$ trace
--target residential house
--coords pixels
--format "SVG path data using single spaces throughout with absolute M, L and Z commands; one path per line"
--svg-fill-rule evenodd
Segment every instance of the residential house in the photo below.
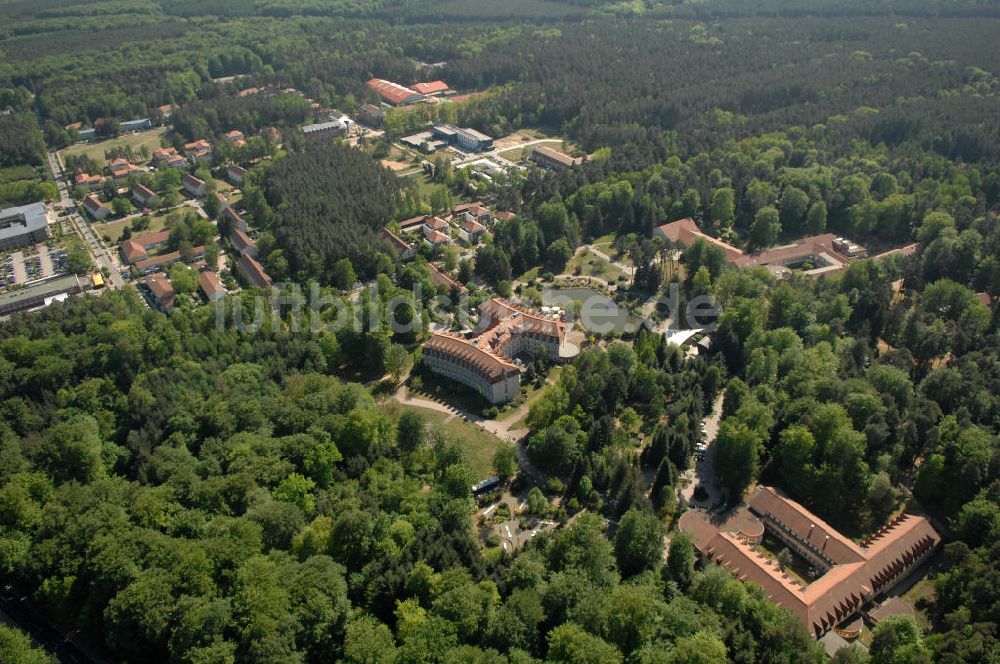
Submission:
M 492 212 L 486 207 L 479 203 L 474 203 L 463 212 L 466 219 L 471 219 L 483 225 L 489 225 L 493 220 Z
M 470 244 L 477 244 L 486 230 L 486 227 L 474 219 L 470 218 L 466 218 L 465 222 L 460 227 L 458 233 L 461 239 Z
M 182 185 L 185 191 L 191 195 L 199 198 L 204 196 L 206 192 L 206 183 L 202 180 L 190 174 L 186 173 L 182 176 Z
M 169 267 L 183 258 L 178 250 L 143 260 L 135 263 L 136 269 L 144 276 L 163 270 Z M 192 259 L 197 260 L 203 258 L 205 253 L 205 246 L 200 246 L 192 249 Z
M 134 174 L 142 171 L 143 169 L 131 163 L 126 158 L 117 158 L 109 163 L 108 167 L 115 180 L 122 180 Z
M 243 133 L 237 130 L 233 130 L 226 133 L 226 138 L 236 147 L 241 147 L 247 144 Z
M 165 275 L 157 274 L 148 277 L 145 281 L 146 286 L 149 288 L 153 298 L 158 307 L 165 313 L 169 313 L 172 309 L 174 305 L 175 293 L 171 282 Z
M 89 192 L 92 192 L 102 187 L 104 181 L 104 177 L 100 175 L 94 175 L 83 173 L 79 173 L 74 178 L 75 185 Z
M 361 122 L 372 128 L 378 128 L 382 126 L 385 120 L 386 115 L 384 110 L 378 106 L 371 104 L 363 104 L 358 110 L 358 116 Z
M 271 287 L 272 280 L 263 267 L 255 258 L 248 254 L 243 254 L 236 265 L 239 271 L 250 284 L 259 288 L 264 289 Z
M 227 170 L 227 175 L 230 181 L 237 186 L 241 186 L 248 171 L 245 169 L 237 165 L 230 165 Z
M 384 229 L 380 232 L 380 236 L 387 241 L 389 245 L 393 247 L 402 261 L 410 258 L 416 254 L 416 248 L 388 229 Z
M 433 216 L 426 220 L 422 226 L 422 230 L 425 237 L 435 232 L 438 232 L 447 234 L 449 227 L 450 227 L 447 221 L 437 216 Z
M 213 195 L 216 199 L 219 205 L 220 213 L 226 211 L 230 206 L 228 199 L 224 195 L 219 192 L 214 192 Z
M 228 221 L 231 228 L 238 229 L 244 233 L 247 233 L 249 229 L 247 222 L 243 219 L 241 215 L 235 211 L 232 207 L 227 207 L 223 212 L 223 218 Z
M 256 258 L 258 254 L 258 249 L 254 241 L 243 231 L 238 228 L 232 228 L 229 237 L 235 251 L 241 255 L 249 255 Z
M 140 183 L 136 183 L 132 189 L 132 196 L 138 205 L 144 208 L 153 208 L 159 205 L 160 200 L 158 194 L 146 186 Z
M 0 249 L 7 250 L 21 246 L 35 244 L 49 239 L 50 235 L 46 208 L 44 202 L 37 202 L 31 204 L 7 208 L 0 211 Z
M 111 213 L 111 208 L 104 203 L 94 194 L 90 194 L 85 197 L 83 205 L 85 210 L 96 220 L 105 220 Z
M 451 240 L 450 236 L 440 231 L 433 230 L 425 233 L 424 239 L 424 243 L 431 247 L 436 247 L 448 244 Z
M 374 78 L 368 81 L 367 86 L 378 94 L 385 101 L 390 104 L 398 106 L 403 105 L 408 105 L 424 101 L 424 96 L 417 92 L 411 89 L 383 79 Z
M 168 160 L 171 157 L 178 155 L 177 150 L 171 146 L 166 148 L 159 148 L 153 151 L 152 155 L 156 166 Z
M 168 243 L 170 236 L 170 231 L 162 231 L 141 236 L 134 236 L 122 242 L 120 246 L 120 250 L 123 260 L 126 264 L 133 264 L 145 260 L 149 258 L 149 252 L 164 247 Z
M 205 269 L 200 272 L 199 277 L 199 285 L 200 289 L 209 302 L 214 302 L 225 296 L 227 292 L 215 273 L 215 272 L 209 269 Z
M 433 283 L 437 286 L 444 286 L 450 291 L 454 289 L 464 293 L 468 289 L 462 284 L 454 279 L 449 275 L 439 269 L 431 263 L 427 263 Z
M 213 160 L 213 151 L 211 146 L 206 140 L 202 139 L 184 145 L 184 153 L 195 165 L 199 162 L 211 164 Z

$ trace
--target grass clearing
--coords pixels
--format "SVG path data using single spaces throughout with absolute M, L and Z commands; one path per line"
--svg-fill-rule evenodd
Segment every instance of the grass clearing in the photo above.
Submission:
M 128 134 L 107 140 L 79 145 L 75 145 L 58 152 L 58 159 L 64 166 L 66 157 L 73 155 L 86 155 L 101 165 L 105 162 L 105 151 L 120 147 L 128 146 L 137 151 L 144 145 L 148 148 L 149 154 L 160 147 L 160 138 L 166 131 L 165 126 L 150 130 Z
M 122 234 L 127 227 L 131 227 L 132 222 L 136 217 L 124 219 L 99 224 L 95 223 L 92 227 L 95 232 L 102 237 L 108 237 L 112 244 L 118 244 Z M 135 231 L 134 234 L 138 236 L 151 234 L 164 230 L 166 227 L 167 216 L 176 210 L 172 210 L 164 213 L 157 213 L 149 216 L 150 223 L 148 227 L 140 231 Z
M 463 449 L 467 452 L 469 463 L 481 479 L 493 475 L 492 464 L 493 458 L 497 450 L 506 443 L 473 423 L 467 421 L 458 416 L 418 407 L 400 405 L 400 410 L 411 410 L 419 413 L 430 427 L 437 428 L 448 437 L 462 441 Z
M 579 276 L 591 276 L 601 278 L 613 283 L 622 275 L 623 271 L 587 249 L 583 249 L 580 253 L 573 257 L 567 264 L 563 273 Z

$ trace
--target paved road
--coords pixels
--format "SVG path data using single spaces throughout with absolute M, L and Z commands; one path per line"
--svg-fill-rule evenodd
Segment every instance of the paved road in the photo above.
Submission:
M 720 394 L 716 397 L 711 415 L 706 420 L 706 430 L 705 437 L 708 447 L 702 459 L 696 462 L 694 468 L 688 469 L 682 476 L 686 483 L 681 490 L 681 494 L 690 506 L 695 507 L 709 508 L 721 501 L 721 494 L 715 483 L 714 466 L 715 445 L 714 444 L 722 414 L 722 408 L 724 395 Z M 694 491 L 697 486 L 702 486 L 708 494 L 708 498 L 702 502 L 694 499 Z
M 93 232 L 88 223 L 80 217 L 78 212 L 74 211 L 69 213 L 69 217 L 78 234 L 82 237 L 96 266 L 107 270 L 109 275 L 107 282 L 111 288 L 120 288 L 125 284 L 120 274 L 121 268 L 115 255 L 107 249 Z M 67 210 L 76 210 L 76 205 L 70 196 L 70 192 L 54 151 L 48 151 L 48 157 L 49 165 L 60 194 L 62 207 Z

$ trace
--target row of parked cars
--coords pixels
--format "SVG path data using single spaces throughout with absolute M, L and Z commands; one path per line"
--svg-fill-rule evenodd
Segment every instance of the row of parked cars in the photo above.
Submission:
M 704 455 L 707 450 L 708 444 L 706 439 L 707 435 L 706 421 L 702 420 L 700 424 L 700 434 L 699 439 L 695 446 L 695 454 L 696 460 L 701 461 L 704 457 Z

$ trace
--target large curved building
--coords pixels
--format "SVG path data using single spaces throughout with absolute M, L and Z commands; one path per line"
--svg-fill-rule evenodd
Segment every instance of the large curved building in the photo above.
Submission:
M 423 362 L 430 370 L 472 387 L 491 403 L 503 403 L 516 397 L 520 388 L 520 368 L 512 358 L 519 355 L 533 357 L 544 355 L 556 362 L 571 357 L 566 342 L 567 325 L 559 320 L 521 309 L 498 298 L 492 298 L 479 305 L 479 322 L 475 330 L 468 336 L 446 333 L 434 333 L 425 344 L 423 350 Z

